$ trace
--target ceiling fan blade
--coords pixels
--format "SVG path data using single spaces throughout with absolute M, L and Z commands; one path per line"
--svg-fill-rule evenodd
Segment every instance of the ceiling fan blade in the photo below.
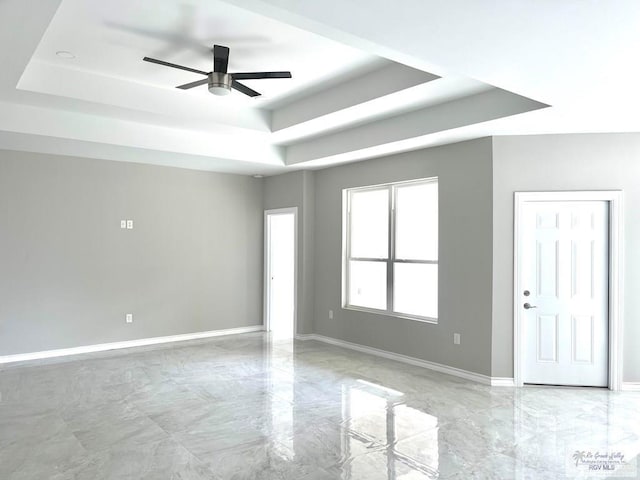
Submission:
M 187 71 L 204 75 L 208 75 L 208 73 L 203 71 L 183 66 L 155 59 L 148 57 L 143 57 L 143 61 L 149 62 L 161 65 L 170 67 Z
M 231 86 L 235 89 L 248 96 L 253 97 L 260 96 L 261 94 L 254 90 L 234 80 Z
M 280 78 L 292 78 L 291 72 L 287 71 L 279 71 L 277 72 L 258 72 L 236 73 L 232 73 L 231 75 L 235 80 L 257 79 Z
M 185 90 L 188 89 L 207 84 L 208 82 L 208 78 L 207 78 L 205 79 L 204 79 L 178 86 L 176 88 Z
M 229 53 L 229 48 L 224 46 L 218 45 L 214 45 L 213 49 L 214 59 L 214 72 L 227 73 Z

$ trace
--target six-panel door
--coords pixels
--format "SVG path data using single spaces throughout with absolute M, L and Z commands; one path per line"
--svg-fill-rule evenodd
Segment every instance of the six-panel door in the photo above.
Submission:
M 527 202 L 523 205 L 521 262 L 522 268 L 520 300 L 525 354 L 523 368 L 523 383 L 607 387 L 608 374 L 608 201 L 564 201 L 560 202 Z

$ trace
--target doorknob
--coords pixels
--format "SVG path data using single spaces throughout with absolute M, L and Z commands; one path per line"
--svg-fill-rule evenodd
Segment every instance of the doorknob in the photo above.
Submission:
M 528 310 L 528 309 L 532 309 L 537 308 L 537 306 L 533 306 L 528 303 L 524 303 L 523 307 Z

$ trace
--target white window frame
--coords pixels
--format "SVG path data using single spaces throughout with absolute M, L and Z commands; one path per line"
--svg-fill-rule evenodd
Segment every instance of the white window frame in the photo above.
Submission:
M 399 263 L 424 264 L 432 264 L 439 265 L 439 253 L 437 260 L 396 259 L 395 254 L 395 241 L 396 233 L 395 229 L 396 215 L 397 191 L 399 187 L 432 183 L 438 183 L 438 177 L 428 177 L 414 180 L 343 189 L 343 234 L 342 249 L 343 253 L 342 270 L 342 309 L 360 311 L 429 323 L 438 324 L 438 318 L 415 315 L 397 312 L 393 311 L 394 264 Z M 389 193 L 389 203 L 388 250 L 387 259 L 378 258 L 352 257 L 350 252 L 351 244 L 350 237 L 351 197 L 354 192 L 372 191 L 387 189 Z M 361 261 L 384 262 L 387 266 L 387 310 L 379 309 L 354 305 L 349 304 L 349 260 Z

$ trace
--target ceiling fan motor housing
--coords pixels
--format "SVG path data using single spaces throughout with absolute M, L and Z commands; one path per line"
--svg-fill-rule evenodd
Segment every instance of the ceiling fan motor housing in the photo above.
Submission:
M 230 74 L 219 72 L 214 71 L 208 75 L 208 88 L 210 92 L 215 95 L 226 95 L 231 92 L 232 82 L 233 80 Z

